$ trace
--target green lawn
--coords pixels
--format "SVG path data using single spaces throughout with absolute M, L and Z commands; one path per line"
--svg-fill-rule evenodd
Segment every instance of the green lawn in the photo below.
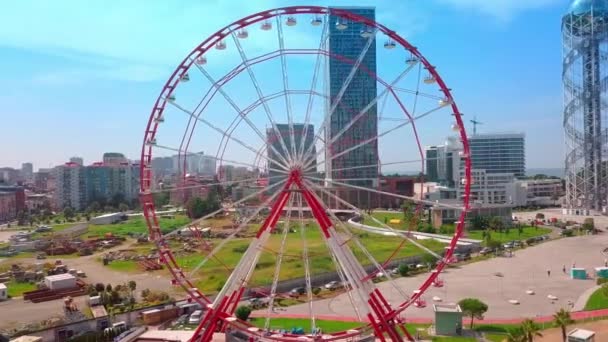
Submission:
M 602 288 L 598 288 L 590 297 L 585 305 L 584 310 L 595 310 L 608 308 L 608 297 L 603 293 Z
M 478 341 L 474 338 L 470 337 L 433 337 L 432 340 L 434 342 L 474 342 Z
M 8 294 L 11 297 L 18 297 L 22 296 L 24 292 L 32 291 L 37 289 L 36 285 L 35 284 L 27 283 L 19 283 L 13 280 L 12 280 L 4 284 L 7 286 Z
M 205 293 L 217 291 L 224 283 L 236 265 L 251 242 L 251 238 L 236 238 L 231 240 L 216 254 L 216 258 L 209 260 L 197 273 L 192 276 L 198 288 Z M 325 272 L 334 271 L 334 265 L 318 227 L 314 224 L 310 224 L 306 230 L 306 234 L 311 274 L 317 274 Z M 304 264 L 302 260 L 303 247 L 300 230 L 288 234 L 285 250 L 279 275 L 280 280 L 303 277 L 305 273 Z M 254 271 L 249 286 L 265 286 L 271 284 L 275 272 L 276 256 L 281 244 L 281 234 L 272 234 L 269 239 Z M 386 237 L 373 234 L 362 233 L 358 235 L 361 242 L 377 261 L 382 262 L 392 255 L 399 246 L 402 240 L 394 237 Z M 188 274 L 205 258 L 206 253 L 196 252 L 188 254 L 180 254 L 176 256 L 179 266 Z M 133 272 L 139 270 L 135 261 L 110 262 L 109 267 L 118 271 Z M 424 253 L 417 247 L 406 242 L 394 257 L 395 259 Z M 355 256 L 364 264 L 371 263 L 352 241 L 347 244 L 354 252 Z M 433 240 L 423 240 L 421 244 L 435 251 L 442 251 L 445 245 Z M 224 240 L 211 239 L 210 243 L 215 247 Z M 182 245 L 172 245 L 175 252 Z
M 89 225 L 89 230 L 87 234 L 89 236 L 101 236 L 107 233 L 111 233 L 120 236 L 126 236 L 130 233 L 135 234 L 148 234 L 148 228 L 144 218 L 142 217 L 133 217 L 126 221 L 117 224 L 101 225 Z M 190 222 L 190 219 L 184 215 L 176 215 L 175 218 L 160 218 L 159 221 L 162 233 L 167 233 L 176 229 L 180 228 Z
M 539 236 L 546 235 L 551 233 L 551 229 L 547 228 L 533 227 L 524 227 L 521 235 L 516 228 L 511 228 L 508 233 L 492 232 L 491 236 L 493 240 L 498 241 L 502 243 L 517 240 L 525 240 L 529 238 Z M 479 240 L 483 240 L 483 231 L 467 231 L 465 234 L 466 238 L 474 239 Z
M 281 329 L 290 330 L 293 328 L 303 328 L 306 332 L 310 332 L 311 328 L 311 324 L 309 319 L 274 318 L 270 320 L 270 329 Z M 316 326 L 322 329 L 323 333 L 330 333 L 344 331 L 349 329 L 361 327 L 365 325 L 365 323 L 359 322 L 347 322 L 323 320 L 315 320 Z M 410 334 L 415 335 L 417 328 L 428 328 L 428 325 L 414 324 L 407 324 L 407 329 Z M 252 325 L 263 328 L 265 323 L 265 318 L 251 318 L 249 321 Z
M 503 342 L 507 337 L 507 335 L 497 334 L 485 334 L 486 341 L 487 340 L 494 342 Z
M 134 273 L 143 270 L 138 266 L 137 262 L 129 260 L 114 260 L 116 261 L 111 261 L 106 267 L 116 271 Z

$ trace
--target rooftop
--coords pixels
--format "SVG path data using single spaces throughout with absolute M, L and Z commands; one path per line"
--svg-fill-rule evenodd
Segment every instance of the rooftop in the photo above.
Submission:
M 76 278 L 72 275 L 68 273 L 63 273 L 65 274 L 60 274 L 48 276 L 45 277 L 45 280 L 54 281 L 66 279 L 74 279 Z
M 455 313 L 462 312 L 460 306 L 456 304 L 435 304 L 434 303 L 433 308 L 435 312 L 448 312 Z
M 573 330 L 568 334 L 569 337 L 573 337 L 579 339 L 584 339 L 582 340 L 588 339 L 595 336 L 595 332 L 587 330 L 577 328 Z

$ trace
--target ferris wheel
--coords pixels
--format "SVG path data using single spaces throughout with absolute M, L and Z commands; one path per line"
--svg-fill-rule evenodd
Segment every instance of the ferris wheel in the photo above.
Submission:
M 152 240 L 157 244 L 161 262 L 167 265 L 175 285 L 181 286 L 191 299 L 205 309 L 192 341 L 210 341 L 216 331 L 233 334 L 244 340 L 309 341 L 362 340 L 375 337 L 384 340 L 413 340 L 404 326 L 403 311 L 426 305 L 423 296 L 428 287 L 444 285 L 439 275 L 451 259 L 463 229 L 469 203 L 470 167 L 469 148 L 461 115 L 447 85 L 430 62 L 408 41 L 376 21 L 373 10 L 300 6 L 268 10 L 245 17 L 213 33 L 186 56 L 167 81 L 153 107 L 145 132 L 141 157 L 141 202 Z M 223 200 L 220 207 L 191 222 L 192 240 L 201 240 L 201 248 L 192 254 L 177 253 L 178 246 L 162 231 L 153 194 L 167 190 L 185 198 L 212 192 Z M 460 143 L 460 198 L 451 202 L 427 200 L 425 195 L 423 175 L 427 161 L 424 147 L 451 135 Z M 324 308 L 316 303 L 318 289 L 330 280 L 339 285 L 346 304 L 338 314 L 358 320 L 361 327 L 339 332 L 324 332 L 315 325 Z M 434 269 L 416 289 L 400 287 L 398 276 L 389 270 L 412 252 L 432 255 L 437 261 Z M 455 212 L 454 232 L 447 244 L 439 245 L 417 239 L 414 233 L 430 210 Z M 301 285 L 294 290 L 311 328 L 298 332 L 273 329 L 273 321 L 291 308 L 278 309 L 281 301 L 292 295 L 286 287 L 299 281 Z M 263 292 L 267 306 L 257 311 L 263 327 L 238 319 L 234 312 L 254 291 Z M 153 172 L 153 157 L 177 155 L 178 179 L 159 190 L 159 176 Z M 405 202 L 409 218 L 401 220 L 399 211 L 381 216 L 373 212 L 381 208 L 401 208 Z M 202 157 L 218 172 L 217 177 L 202 182 Z M 405 171 L 413 176 L 387 176 Z M 214 227 L 212 222 L 224 222 L 222 227 Z M 400 221 L 393 225 L 388 218 Z M 383 288 L 390 288 L 390 297 Z

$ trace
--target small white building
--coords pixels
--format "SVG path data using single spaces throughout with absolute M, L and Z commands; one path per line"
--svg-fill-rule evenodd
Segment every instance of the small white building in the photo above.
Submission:
M 568 342 L 594 342 L 595 340 L 595 332 L 587 330 L 576 328 L 569 333 L 567 339 Z
M 0 301 L 5 300 L 8 298 L 8 290 L 6 285 L 2 283 L 0 283 Z
M 68 273 L 54 275 L 50 276 L 46 276 L 44 281 L 47 288 L 51 290 L 60 290 L 74 288 L 77 286 L 76 281 L 76 277 Z

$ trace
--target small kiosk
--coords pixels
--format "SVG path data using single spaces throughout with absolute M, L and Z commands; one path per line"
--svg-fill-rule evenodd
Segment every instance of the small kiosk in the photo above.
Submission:
M 462 331 L 462 311 L 458 304 L 434 304 L 433 308 L 435 315 L 435 335 L 460 335 Z

